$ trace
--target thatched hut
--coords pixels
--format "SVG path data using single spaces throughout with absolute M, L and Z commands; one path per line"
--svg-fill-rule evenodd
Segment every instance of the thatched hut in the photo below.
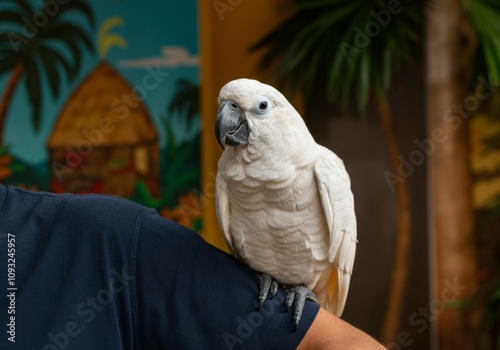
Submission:
M 132 88 L 128 83 L 109 63 L 102 61 L 97 66 L 75 90 L 62 109 L 56 121 L 47 143 L 49 153 L 51 170 L 51 187 L 54 192 L 71 192 L 76 193 L 89 192 L 104 193 L 127 197 L 133 194 L 137 180 L 144 181 L 152 193 L 158 193 L 159 155 L 158 135 L 141 97 L 136 94 L 139 90 Z

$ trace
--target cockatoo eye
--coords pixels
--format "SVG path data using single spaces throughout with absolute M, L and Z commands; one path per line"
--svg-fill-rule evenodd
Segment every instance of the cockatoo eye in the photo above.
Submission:
M 262 97 L 257 98 L 255 102 L 255 112 L 262 115 L 268 112 L 272 109 L 273 105 L 271 101 L 268 97 L 264 96 L 260 96 Z

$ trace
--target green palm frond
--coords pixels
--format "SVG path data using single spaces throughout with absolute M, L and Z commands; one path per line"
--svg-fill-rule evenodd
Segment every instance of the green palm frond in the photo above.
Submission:
M 423 16 L 423 9 L 421 4 L 406 2 L 400 4 L 398 9 L 387 8 L 389 2 L 377 0 L 358 2 L 347 0 L 295 0 L 292 5 L 295 14 L 254 45 L 251 50 L 265 50 L 260 63 L 260 69 L 271 68 L 270 80 L 276 81 L 280 88 L 288 90 L 292 95 L 302 88 L 307 95 L 319 84 L 327 85 L 326 95 L 329 100 L 347 102 L 352 95 L 357 96 L 360 110 L 364 111 L 372 95 L 377 94 L 379 98 L 385 99 L 390 83 L 393 71 L 398 65 L 412 59 L 419 35 L 419 25 Z
M 29 56 L 23 62 L 25 66 L 26 72 L 25 78 L 26 80 L 26 86 L 28 94 L 32 109 L 32 122 L 35 130 L 38 130 L 40 125 L 41 107 L 42 102 L 41 89 L 41 83 L 40 72 L 34 57 Z
M 89 4 L 85 1 L 79 0 L 72 0 L 65 4 L 59 11 L 56 16 L 60 16 L 69 12 L 73 11 L 77 13 L 83 14 L 88 21 L 90 23 L 91 27 L 95 27 L 95 20 L 93 14 L 92 9 Z M 51 1 L 47 0 L 45 1 Z
M 19 0 L 5 1 L 0 1 L 0 3 L 2 8 L 0 12 L 0 22 L 4 24 L 7 23 L 21 25 L 25 25 L 25 22 L 23 22 L 23 18 L 31 19 L 35 13 L 34 9 L 28 1 L 24 0 Z
M 80 44 L 80 41 L 88 51 L 93 52 L 94 50 L 92 43 L 86 33 L 80 28 L 72 24 L 63 22 L 55 24 L 42 33 L 41 37 L 46 40 L 50 40 L 54 42 L 58 41 L 65 45 L 71 54 L 74 63 L 72 67 L 71 72 L 68 77 L 71 82 L 73 80 L 81 67 L 81 61 L 83 52 L 83 48 Z
M 18 62 L 18 60 L 15 56 L 11 55 L 7 56 L 5 56 L 0 59 L 0 75 L 1 75 L 6 72 L 10 71 L 15 67 Z
M 41 87 L 42 75 L 46 75 L 53 98 L 59 95 L 62 77 L 66 76 L 70 82 L 75 78 L 81 67 L 84 48 L 93 53 L 93 45 L 89 35 L 83 28 L 65 19 L 65 14 L 70 12 L 82 14 L 93 27 L 94 19 L 91 8 L 87 2 L 82 0 L 73 0 L 64 4 L 59 3 L 57 12 L 49 17 L 47 24 L 38 28 L 30 37 L 23 37 L 21 29 L 24 24 L 23 18 L 33 18 L 35 10 L 27 0 L 15 0 L 7 4 L 3 3 L 0 9 L 0 21 L 11 24 L 12 30 L 0 33 L 0 75 L 13 69 L 19 62 L 24 64 L 25 83 L 29 99 L 32 106 L 32 119 L 34 128 L 38 129 L 40 124 L 42 99 L 41 94 Z M 63 47 L 71 54 L 69 59 L 62 53 Z M 48 0 L 38 3 L 42 7 L 50 5 Z
M 198 85 L 187 79 L 181 79 L 176 82 L 176 91 L 168 107 L 168 112 L 178 112 L 185 115 L 188 121 L 192 121 L 195 116 L 199 114 L 200 107 L 199 106 L 199 98 L 200 94 Z
M 82 50 L 80 46 L 77 42 L 71 40 L 72 37 L 69 35 L 61 35 L 60 39 L 64 42 L 71 55 L 73 59 L 73 64 L 71 68 L 71 73 L 68 77 L 71 82 L 76 76 L 81 66 L 82 62 Z
M 30 5 L 29 1 L 25 0 L 15 0 L 11 3 L 17 6 L 20 15 L 23 16 L 27 16 L 28 18 L 32 18 L 35 12 L 34 8 Z
M 20 25 L 23 25 L 22 16 L 20 16 L 19 12 L 12 10 L 8 10 L 8 9 L 1 12 L 0 13 L 0 22 L 5 23 L 5 22 L 9 22 Z
M 26 41 L 24 37 L 20 34 L 14 31 L 10 31 L 6 32 L 1 32 L 0 35 L 0 48 L 1 48 L 7 52 L 8 54 L 16 52 L 13 45 L 12 44 L 12 40 L 16 40 L 20 38 L 24 41 Z
M 464 9 L 477 36 L 478 40 L 475 63 L 474 72 L 477 77 L 481 76 L 492 82 L 500 83 L 500 2 L 493 0 L 462 0 Z M 492 97 L 486 102 L 494 115 L 500 114 L 500 94 L 496 91 Z M 479 83 L 475 80 L 473 84 Z
M 500 2 L 489 0 L 463 0 L 463 6 L 479 39 L 479 48 L 482 52 L 482 58 L 493 81 L 500 81 Z
M 38 36 L 40 39 L 49 40 L 47 39 L 58 40 L 69 40 L 70 37 L 75 41 L 81 41 L 86 47 L 89 51 L 93 51 L 93 46 L 92 42 L 86 32 L 80 27 L 72 23 L 68 22 L 58 22 L 49 24 L 39 31 Z
M 67 57 L 55 49 L 49 46 L 45 45 L 41 45 L 40 48 L 39 54 L 47 57 L 55 67 L 60 68 L 61 66 L 65 74 L 68 78 L 68 81 L 75 73 L 75 69 L 71 65 Z
M 52 58 L 50 54 L 46 54 L 41 52 L 39 52 L 38 56 L 42 64 L 43 69 L 48 80 L 52 95 L 54 97 L 58 96 L 60 87 L 60 75 L 57 69 L 56 62 L 51 59 Z

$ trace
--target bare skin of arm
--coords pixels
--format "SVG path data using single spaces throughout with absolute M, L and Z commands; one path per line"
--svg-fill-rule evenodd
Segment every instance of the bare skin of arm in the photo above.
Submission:
M 365 333 L 321 308 L 319 312 L 302 341 L 297 348 L 297 350 L 320 350 L 324 349 L 333 350 L 339 349 L 346 350 L 356 350 L 360 349 L 367 350 L 384 350 L 385 348 L 371 337 Z

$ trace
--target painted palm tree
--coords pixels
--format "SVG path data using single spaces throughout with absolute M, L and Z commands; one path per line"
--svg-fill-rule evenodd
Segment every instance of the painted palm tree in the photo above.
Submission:
M 199 115 L 200 106 L 199 105 L 200 92 L 199 86 L 188 79 L 179 79 L 176 83 L 176 91 L 172 99 L 169 104 L 168 109 L 168 113 L 178 112 L 185 115 L 189 123 L 193 120 L 195 116 Z
M 164 205 L 170 207 L 179 200 L 179 193 L 185 193 L 199 187 L 199 179 L 200 175 L 199 162 L 199 132 L 189 141 L 178 145 L 176 141 L 176 134 L 173 126 L 175 122 L 171 117 L 164 117 L 162 121 L 166 137 L 165 161 L 168 165 L 164 171 L 163 177 L 164 181 L 167 185 L 163 192 Z M 176 80 L 176 89 L 167 107 L 167 116 L 176 112 L 186 119 L 186 132 L 193 130 L 193 122 L 196 116 L 199 116 L 199 108 L 200 89 L 198 84 L 186 78 Z
M 5 121 L 14 92 L 24 77 L 29 101 L 32 107 L 32 121 L 34 129 L 38 130 L 41 119 L 42 95 L 42 79 L 45 74 L 53 97 L 57 97 L 60 91 L 62 75 L 65 75 L 70 82 L 75 78 L 81 67 L 81 59 L 84 47 L 93 52 L 92 43 L 86 31 L 78 25 L 68 20 L 66 14 L 70 12 L 82 14 L 93 27 L 94 19 L 90 6 L 84 0 L 75 0 L 54 6 L 54 2 L 45 0 L 41 2 L 39 8 L 35 8 L 26 0 L 15 0 L 7 3 L 3 2 L 0 11 L 0 20 L 8 29 L 0 33 L 0 75 L 11 72 L 0 100 L 0 145 L 3 144 L 3 137 Z M 70 60 L 62 51 L 70 52 Z

